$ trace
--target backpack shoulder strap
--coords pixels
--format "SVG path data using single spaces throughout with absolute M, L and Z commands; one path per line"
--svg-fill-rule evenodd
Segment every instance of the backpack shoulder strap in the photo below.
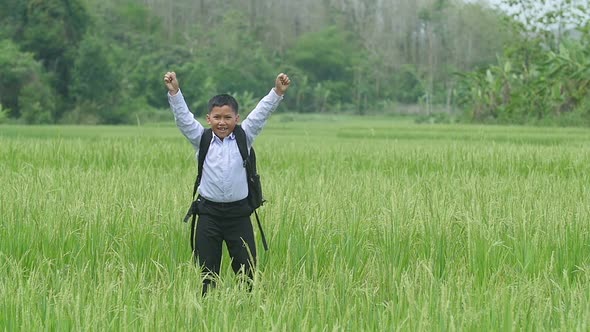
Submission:
M 255 183 L 258 183 L 258 192 L 261 193 L 259 178 L 257 174 L 256 163 L 256 157 L 255 152 L 253 147 L 251 147 L 249 153 L 247 147 L 247 140 L 245 132 L 241 126 L 237 125 L 234 130 L 234 135 L 236 135 L 236 139 L 239 150 L 243 160 L 243 165 L 246 169 L 247 179 L 249 192 L 252 186 L 256 187 Z M 268 251 L 268 245 L 260 221 L 256 208 L 262 204 L 264 201 L 262 198 L 262 202 L 257 207 L 253 209 L 254 214 L 255 214 L 260 234 L 264 249 Z M 252 193 L 249 193 L 249 199 Z
M 201 137 L 198 156 L 198 171 L 196 180 L 194 185 L 193 192 L 193 199 L 195 198 L 196 192 L 201 180 L 202 176 L 203 167 L 206 156 L 213 136 L 212 135 L 212 131 L 209 127 L 209 129 L 205 129 Z
M 256 155 L 253 147 L 252 146 L 248 152 L 247 144 L 247 140 L 245 132 L 241 126 L 237 125 L 234 130 L 234 135 L 236 135 L 236 139 L 239 150 L 243 160 L 243 165 L 246 169 L 248 178 L 249 178 L 257 174 L 256 161 Z
M 248 159 L 249 154 L 250 154 L 247 147 L 247 140 L 246 135 L 244 130 L 240 125 L 236 125 L 234 129 L 234 135 L 236 136 L 236 140 L 242 159 L 244 163 L 244 167 L 246 167 L 246 163 Z
M 201 137 L 199 148 L 198 157 L 198 170 L 196 179 L 194 184 L 193 191 L 193 201 L 188 211 L 183 220 L 186 223 L 192 216 L 193 230 L 196 217 L 196 204 L 195 197 L 201 180 L 202 174 L 203 166 L 212 138 L 212 129 L 205 129 Z M 193 235 L 191 232 L 191 243 L 193 243 L 192 240 Z

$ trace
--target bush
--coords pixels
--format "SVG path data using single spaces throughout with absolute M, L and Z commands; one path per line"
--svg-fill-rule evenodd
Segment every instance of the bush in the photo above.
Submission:
M 90 105 L 88 108 L 84 107 L 89 105 L 79 104 L 74 109 L 70 111 L 65 113 L 61 118 L 59 123 L 66 124 L 74 124 L 95 125 L 100 123 L 101 121 L 98 115 L 92 111 L 88 111 L 88 109 L 92 109 L 96 106 Z
M 18 103 L 21 114 L 21 119 L 28 124 L 49 124 L 54 122 L 53 115 L 55 108 L 55 96 L 49 87 L 38 81 L 34 81 L 21 89 L 18 99 Z

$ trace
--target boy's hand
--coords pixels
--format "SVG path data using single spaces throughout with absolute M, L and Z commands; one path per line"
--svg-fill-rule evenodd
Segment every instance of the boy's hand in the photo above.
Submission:
M 168 89 L 169 93 L 173 96 L 177 94 L 179 90 L 179 83 L 176 77 L 176 76 L 175 72 L 167 72 L 164 76 L 164 80 L 165 84 Z
M 289 77 L 285 74 L 284 73 L 280 73 L 277 77 L 275 83 L 275 91 L 277 94 L 282 96 L 286 91 L 289 87 L 290 81 Z

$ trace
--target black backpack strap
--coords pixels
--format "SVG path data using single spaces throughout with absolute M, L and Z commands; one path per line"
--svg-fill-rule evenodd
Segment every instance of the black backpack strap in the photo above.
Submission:
M 246 133 L 240 125 L 237 125 L 234 130 L 234 135 L 236 135 L 236 139 L 239 151 L 243 160 L 243 165 L 246 169 L 247 177 L 249 187 L 253 177 L 257 175 L 256 160 L 256 155 L 253 147 L 252 146 L 248 152 Z
M 210 129 L 205 129 L 201 137 L 198 156 L 198 171 L 197 176 L 193 190 L 193 198 L 194 200 L 198 186 L 200 183 L 202 176 L 203 167 L 205 159 L 211 143 L 212 137 L 213 139 L 212 129 L 208 128 Z
M 249 152 L 247 146 L 247 140 L 245 132 L 241 126 L 240 125 L 236 125 L 234 129 L 234 135 L 236 136 L 236 140 L 238 147 L 239 150 L 242 157 L 244 167 L 246 167 L 248 162 Z
M 259 217 L 256 210 L 254 210 L 254 212 L 257 222 L 261 237 L 261 238 L 265 251 L 268 251 L 268 247 L 266 239 L 261 225 Z
M 253 177 L 257 175 L 256 162 L 256 157 L 255 152 L 253 146 L 248 152 L 247 143 L 247 138 L 245 132 L 241 126 L 237 125 L 234 129 L 234 135 L 236 135 L 236 139 L 239 150 L 243 160 L 243 165 L 246 169 L 248 184 L 250 191 L 250 185 L 252 181 Z M 259 230 L 264 249 L 268 252 L 268 247 L 267 243 L 261 224 L 257 211 L 254 208 L 254 212 Z
M 196 217 L 196 205 L 197 203 L 195 199 L 196 193 L 202 177 L 203 166 L 211 141 L 213 137 L 212 131 L 209 127 L 209 129 L 205 129 L 201 137 L 198 156 L 198 171 L 196 179 L 194 184 L 192 196 L 193 200 L 189 209 L 183 220 L 186 223 L 191 216 L 193 217 L 193 224 Z

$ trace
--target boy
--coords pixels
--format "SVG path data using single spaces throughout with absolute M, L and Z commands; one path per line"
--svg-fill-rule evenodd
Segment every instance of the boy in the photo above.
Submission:
M 256 250 L 252 225 L 250 219 L 252 211 L 247 201 L 248 187 L 243 161 L 233 132 L 239 120 L 237 101 L 228 94 L 220 94 L 210 99 L 208 106 L 207 122 L 212 129 L 213 135 L 203 166 L 202 176 L 198 191 L 197 208 L 198 220 L 192 231 L 195 236 L 192 240 L 193 254 L 205 274 L 203 281 L 202 295 L 206 294 L 209 287 L 215 287 L 214 278 L 219 275 L 222 252 L 222 242 L 225 241 L 232 261 L 232 268 L 236 274 L 245 274 L 251 282 L 253 275 L 253 269 L 256 263 Z M 201 137 L 205 129 L 194 117 L 188 108 L 179 87 L 179 83 L 174 72 L 167 72 L 164 76 L 164 81 L 168 91 L 168 100 L 175 118 L 176 125 L 193 146 L 198 154 Z M 282 73 L 277 76 L 274 87 L 259 103 L 241 124 L 246 136 L 248 150 L 271 114 L 278 106 L 290 83 L 289 77 Z

